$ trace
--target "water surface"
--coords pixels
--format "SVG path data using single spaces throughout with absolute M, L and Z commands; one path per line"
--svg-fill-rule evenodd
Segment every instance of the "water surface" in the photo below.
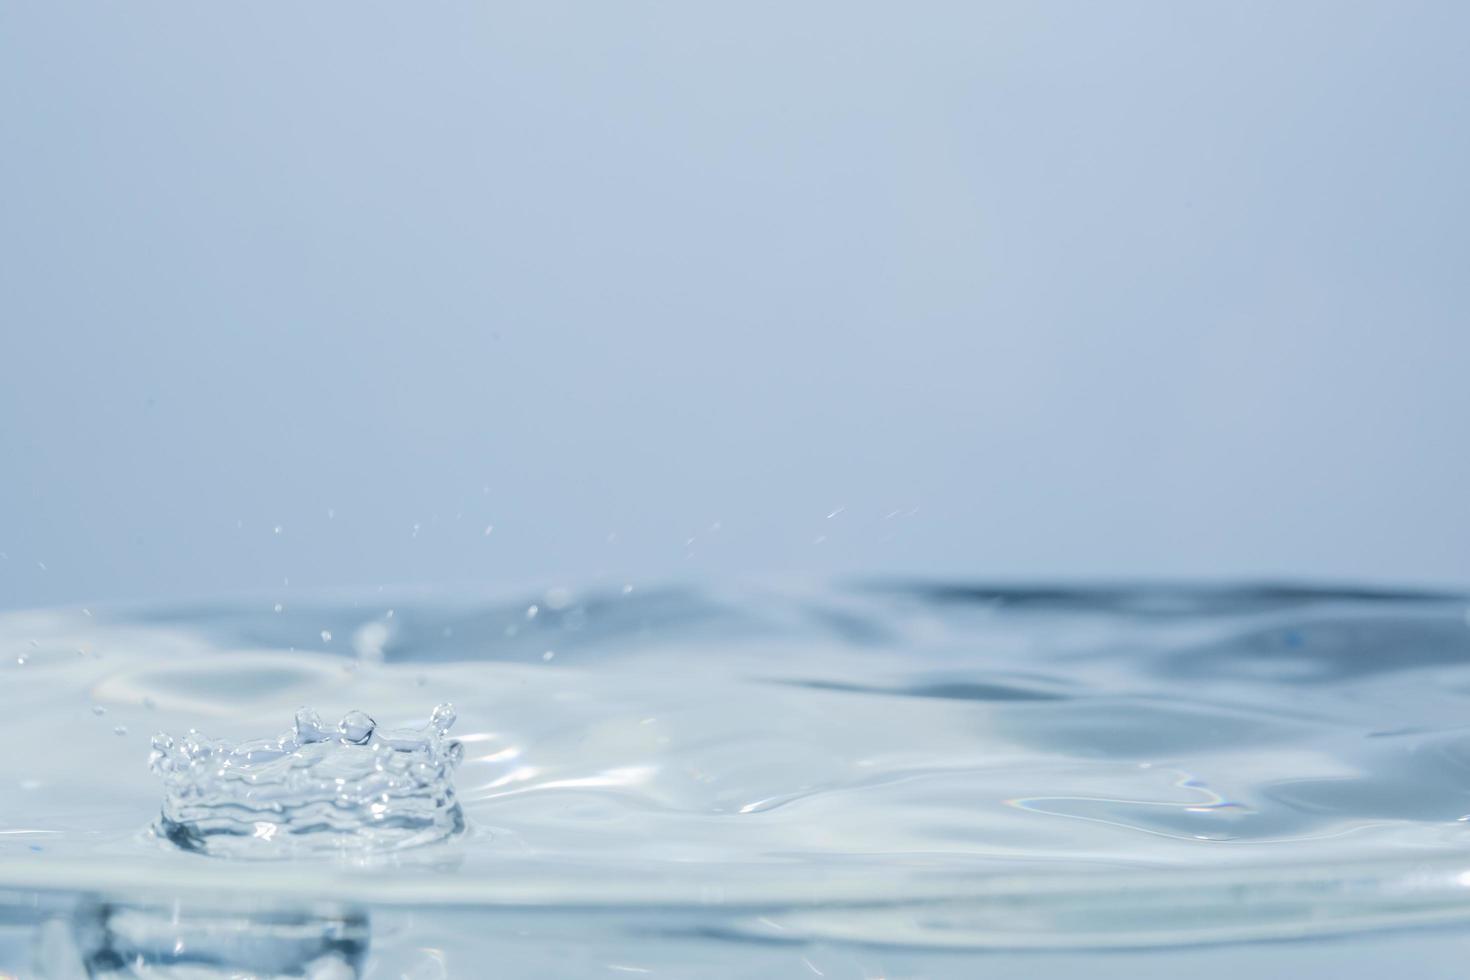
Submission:
M 581 972 L 640 970 L 682 975 L 967 974 L 973 958 L 1195 948 L 1314 937 L 1324 957 L 1378 929 L 1455 928 L 1470 916 L 1470 629 L 1462 596 L 1300 588 L 1020 588 L 872 582 L 858 586 L 552 589 L 516 596 L 372 593 L 303 601 L 10 613 L 0 622 L 0 904 L 9 901 L 10 941 L 0 940 L 0 970 L 130 976 L 146 969 L 225 969 L 248 935 L 277 952 L 254 964 L 260 975 L 477 976 L 493 958 L 503 976 L 535 975 L 555 947 Z M 425 729 L 434 704 L 453 701 L 463 758 L 453 774 L 459 827 L 386 846 L 256 861 L 156 835 L 165 788 L 147 769 L 151 735 L 193 729 L 236 743 L 279 734 L 306 704 L 332 720 L 362 709 L 383 729 Z M 280 953 L 283 935 L 338 937 Z M 246 927 L 223 942 L 220 908 Z

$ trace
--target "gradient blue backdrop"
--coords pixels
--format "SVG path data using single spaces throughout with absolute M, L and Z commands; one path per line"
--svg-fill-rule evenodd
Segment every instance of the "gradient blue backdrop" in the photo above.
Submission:
M 579 583 L 773 571 L 897 571 L 1001 577 L 1308 576 L 1452 584 L 1469 583 L 1470 259 L 1470 3 L 553 3 L 0 4 L 0 605 L 447 582 Z

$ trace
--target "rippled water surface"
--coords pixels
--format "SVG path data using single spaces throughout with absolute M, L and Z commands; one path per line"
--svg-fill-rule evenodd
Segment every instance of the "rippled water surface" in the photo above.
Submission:
M 1288 964 L 1303 948 L 1259 941 L 1323 936 L 1313 955 L 1361 963 L 1351 945 L 1386 928 L 1439 927 L 1417 949 L 1457 943 L 1470 911 L 1470 633 L 1463 597 L 1299 589 L 1005 589 L 938 585 L 786 587 L 554 590 L 521 596 L 354 595 L 326 600 L 10 613 L 0 619 L 0 969 L 24 976 L 567 976 L 647 972 L 672 976 L 970 976 L 983 963 L 1001 971 L 1097 969 L 1101 950 L 1157 951 L 1123 972 L 1147 977 L 1150 963 L 1210 976 L 1206 947 Z M 157 834 L 166 786 L 147 769 L 152 735 L 194 729 L 231 743 L 278 736 L 306 704 L 332 720 L 361 709 L 383 728 L 431 731 L 429 711 L 443 701 L 456 706 L 455 826 L 433 824 L 450 810 L 428 806 L 431 833 L 380 847 L 294 851 L 273 862 L 182 846 Z M 362 755 L 351 778 L 382 782 Z M 322 792 L 326 826 L 341 813 Z

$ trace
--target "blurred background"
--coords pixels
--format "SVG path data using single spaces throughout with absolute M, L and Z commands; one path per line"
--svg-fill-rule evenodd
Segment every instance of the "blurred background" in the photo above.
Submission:
M 1470 5 L 1455 3 L 560 4 L 6 4 L 0 20 L 0 606 L 428 584 L 588 584 L 722 575 L 888 573 L 997 578 L 1305 577 L 1429 585 L 1470 585 L 1470 339 L 1465 314 L 1470 286 Z

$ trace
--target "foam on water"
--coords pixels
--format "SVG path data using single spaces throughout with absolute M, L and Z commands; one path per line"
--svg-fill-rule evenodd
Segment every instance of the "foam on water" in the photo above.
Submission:
M 438 841 L 463 829 L 463 818 L 450 777 L 463 756 L 462 744 L 445 738 L 456 717 L 451 704 L 436 706 L 422 729 L 382 729 L 364 711 L 349 711 L 333 728 L 325 726 L 316 712 L 304 707 L 297 712 L 292 729 L 277 737 L 236 743 L 209 739 L 193 729 L 179 739 L 163 733 L 154 737 L 148 764 L 163 780 L 166 792 L 156 830 L 159 836 L 184 849 L 234 857 L 285 857 L 345 850 L 357 852 L 390 850 Z

